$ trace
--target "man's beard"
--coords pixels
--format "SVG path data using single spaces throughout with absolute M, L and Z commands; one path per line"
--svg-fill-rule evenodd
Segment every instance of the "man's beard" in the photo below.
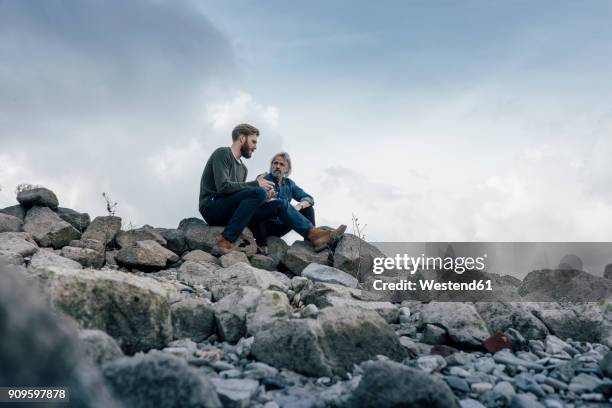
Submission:
M 279 170 L 275 171 L 273 171 L 271 172 L 272 176 L 273 176 L 278 179 L 285 178 L 286 178 L 286 174 Z
M 246 158 L 250 158 L 251 156 L 251 152 L 247 145 L 247 143 L 245 143 L 241 146 L 240 150 L 241 156 Z

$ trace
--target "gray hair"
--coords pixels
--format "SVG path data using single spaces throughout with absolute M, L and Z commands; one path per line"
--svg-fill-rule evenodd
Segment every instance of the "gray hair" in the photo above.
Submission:
M 292 166 L 290 155 L 286 152 L 279 152 L 273 156 L 270 162 L 270 168 L 269 172 L 272 173 L 272 164 L 277 157 L 281 157 L 287 162 L 287 166 L 288 170 L 286 176 L 287 177 L 291 174 Z

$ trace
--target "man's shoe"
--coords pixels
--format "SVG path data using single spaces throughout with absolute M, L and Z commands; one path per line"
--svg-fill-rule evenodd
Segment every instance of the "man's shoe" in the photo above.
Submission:
M 217 240 L 216 246 L 216 250 L 222 255 L 225 255 L 231 252 L 236 250 L 236 246 L 232 243 L 227 240 L 222 236 Z
M 346 225 L 341 225 L 336 229 L 332 229 L 328 230 L 317 227 L 312 229 L 308 235 L 308 238 L 311 242 L 316 252 L 319 252 L 329 247 L 332 247 L 334 243 L 336 243 L 342 236 L 346 230 Z

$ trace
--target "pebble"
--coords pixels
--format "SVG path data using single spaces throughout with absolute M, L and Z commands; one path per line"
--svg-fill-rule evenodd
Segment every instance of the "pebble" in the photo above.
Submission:
M 471 384 L 471 391 L 477 394 L 480 394 L 493 388 L 493 385 L 489 383 L 483 382 L 479 383 L 477 383 Z
M 303 317 L 306 318 L 315 318 L 319 315 L 319 310 L 316 305 L 312 304 L 309 304 L 304 308 L 303 313 Z
M 454 376 L 465 377 L 463 378 L 468 377 L 472 374 L 468 371 L 463 368 L 457 366 L 453 366 L 448 369 L 449 374 Z
M 483 404 L 476 400 L 472 399 L 464 399 L 459 401 L 461 408 L 486 408 Z
M 417 358 L 416 363 L 417 367 L 428 373 L 430 373 L 441 369 L 446 366 L 446 362 L 444 358 L 438 355 L 431 356 L 424 356 Z
M 474 368 L 478 371 L 486 373 L 492 372 L 495 368 L 496 365 L 494 360 L 492 358 L 488 357 L 484 357 L 479 359 L 474 363 Z
M 466 394 L 470 392 L 470 387 L 468 383 L 464 379 L 457 377 L 453 376 L 449 376 L 444 378 L 444 379 L 451 389 L 452 389 L 461 393 L 466 393 Z

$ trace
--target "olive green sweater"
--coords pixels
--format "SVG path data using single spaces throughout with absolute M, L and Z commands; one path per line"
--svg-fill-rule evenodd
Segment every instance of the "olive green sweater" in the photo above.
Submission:
M 200 211 L 204 208 L 211 197 L 216 197 L 230 194 L 246 188 L 256 187 L 260 186 L 257 181 L 245 182 L 248 171 L 245 165 L 240 161 L 235 159 L 231 150 L 229 147 L 220 147 L 213 152 L 206 164 L 201 178 L 199 200 L 199 207 Z

